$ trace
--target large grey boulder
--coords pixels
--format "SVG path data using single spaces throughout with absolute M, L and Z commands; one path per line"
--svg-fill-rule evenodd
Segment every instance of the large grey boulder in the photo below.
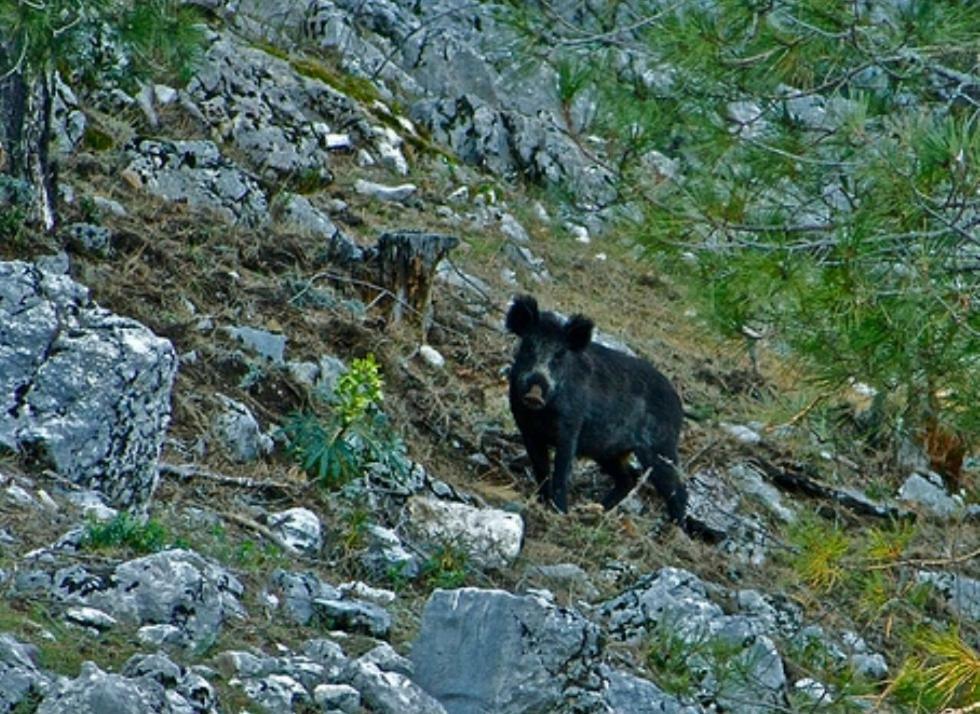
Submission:
M 642 579 L 633 587 L 599 606 L 599 613 L 605 617 L 609 634 L 629 642 L 649 642 L 649 637 L 666 638 L 681 646 L 685 653 L 685 666 L 695 676 L 699 700 L 714 701 L 726 711 L 763 714 L 784 705 L 787 681 L 781 657 L 772 638 L 778 631 L 778 614 L 769 604 L 745 591 L 743 610 L 733 614 L 726 613 L 719 604 L 709 598 L 706 584 L 690 572 L 665 566 L 655 573 Z
M 242 618 L 245 612 L 239 600 L 244 591 L 237 579 L 227 571 L 191 551 L 174 549 L 153 554 L 121 563 L 109 575 L 101 576 L 80 566 L 71 566 L 57 571 L 52 578 L 51 594 L 60 600 L 96 608 L 125 623 L 142 627 L 150 632 L 164 632 L 166 642 L 200 651 L 215 641 L 225 620 L 231 617 Z
M 464 504 L 423 496 L 413 496 L 408 499 L 405 509 L 408 533 L 424 545 L 430 546 L 434 544 L 449 545 L 462 549 L 467 555 L 470 562 L 483 568 L 503 568 L 512 563 L 520 553 L 524 532 L 523 520 L 519 515 L 492 508 L 479 508 Z
M 121 175 L 134 187 L 141 188 L 166 201 L 184 203 L 194 208 L 213 212 L 228 222 L 255 228 L 268 222 L 268 205 L 265 194 L 256 179 L 224 157 L 216 144 L 206 140 L 180 141 L 164 141 L 144 140 L 139 142 L 128 153 L 129 162 Z
M 65 276 L 43 272 L 31 264 L 17 261 L 0 263 L 0 445 L 40 461 L 66 479 L 82 487 L 103 492 L 113 506 L 143 506 L 150 500 L 157 482 L 157 461 L 170 415 L 170 395 L 178 361 L 170 342 L 155 335 L 142 324 L 101 309 L 90 300 L 87 289 Z
M 104 672 L 92 662 L 85 662 L 78 677 L 74 679 L 61 681 L 45 698 L 36 710 L 37 714 L 104 714 L 108 712 L 115 714 L 144 714 L 148 712 L 157 712 L 161 714 L 170 714 L 175 712 L 163 686 L 150 678 L 130 679 L 117 674 Z
M 233 145 L 243 153 L 252 169 L 269 179 L 312 177 L 324 182 L 330 181 L 330 154 L 337 145 L 335 127 L 341 127 L 357 145 L 370 135 L 370 128 L 357 104 L 318 77 L 315 64 L 292 64 L 226 32 L 215 35 L 187 89 L 187 95 L 199 107 L 202 115 L 221 139 Z M 351 148 L 347 142 L 339 146 L 345 150 Z
M 503 591 L 465 588 L 456 590 L 437 590 L 430 596 L 423 613 L 420 633 L 412 648 L 411 658 L 415 669 L 414 681 L 440 702 L 450 714 L 525 714 L 561 711 L 568 690 L 600 690 L 601 680 L 595 671 L 600 650 L 599 628 L 574 611 L 559 608 L 542 598 L 534 596 L 517 596 Z
M 15 711 L 33 698 L 43 694 L 51 685 L 51 680 L 46 674 L 39 670 L 35 662 L 36 650 L 30 645 L 23 644 L 7 634 L 1 634 L 0 639 L 0 714 Z

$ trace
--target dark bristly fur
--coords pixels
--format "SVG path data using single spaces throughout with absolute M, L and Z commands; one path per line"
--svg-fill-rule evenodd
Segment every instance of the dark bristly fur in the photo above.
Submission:
M 681 401 L 668 379 L 648 362 L 592 342 L 593 322 L 578 314 L 564 322 L 551 312 L 540 311 L 533 296 L 517 297 L 506 316 L 506 328 L 521 338 L 510 373 L 509 403 L 522 436 L 544 500 L 566 513 L 568 481 L 574 457 L 589 457 L 614 479 L 615 485 L 602 501 L 605 508 L 611 508 L 628 494 L 639 476 L 628 464 L 633 453 L 644 469 L 651 469 L 650 480 L 666 502 L 669 515 L 676 522 L 683 525 L 688 495 L 676 468 L 678 442 L 683 416 Z M 550 466 L 549 448 L 555 449 L 553 472 Z

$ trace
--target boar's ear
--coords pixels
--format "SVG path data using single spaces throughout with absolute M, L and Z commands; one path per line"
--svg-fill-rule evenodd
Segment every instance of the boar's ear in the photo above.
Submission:
M 585 349 L 591 341 L 594 324 L 591 320 L 579 314 L 572 316 L 564 326 L 564 330 L 569 347 L 572 351 L 580 351 Z
M 506 328 L 510 331 L 519 336 L 523 336 L 531 326 L 538 322 L 539 318 L 539 311 L 537 303 L 534 297 L 527 295 L 516 297 L 506 316 Z

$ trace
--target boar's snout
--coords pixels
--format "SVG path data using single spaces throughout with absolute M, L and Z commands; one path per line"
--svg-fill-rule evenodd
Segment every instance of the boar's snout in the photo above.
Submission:
M 524 405 L 531 409 L 540 409 L 544 407 L 546 402 L 541 384 L 534 383 L 529 387 L 522 397 L 522 401 Z

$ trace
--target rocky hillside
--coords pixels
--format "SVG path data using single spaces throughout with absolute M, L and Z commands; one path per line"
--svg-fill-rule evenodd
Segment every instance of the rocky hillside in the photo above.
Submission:
M 855 436 L 869 401 L 860 386 L 831 396 L 838 420 L 817 430 L 808 421 L 806 375 L 766 341 L 725 342 L 712 334 L 682 284 L 618 233 L 618 175 L 601 156 L 601 137 L 586 135 L 591 108 L 559 101 L 556 69 L 521 56 L 521 35 L 501 4 L 395 0 L 200 1 L 204 47 L 189 80 L 130 84 L 108 75 L 96 83 L 57 85 L 53 150 L 58 157 L 60 226 L 52 235 L 0 220 L 0 712 L 369 712 L 379 714 L 574 712 L 637 714 L 715 712 L 974 711 L 980 692 L 980 506 L 969 486 L 977 462 L 965 459 L 964 492 L 952 493 L 910 441 L 897 461 Z M 503 314 L 515 293 L 533 293 L 545 308 L 591 316 L 604 343 L 648 358 L 670 377 L 686 403 L 680 455 L 690 497 L 687 532 L 669 523 L 658 495 L 643 486 L 608 513 L 595 506 L 610 484 L 592 463 L 577 463 L 568 515 L 541 506 L 505 395 L 514 338 L 504 331 Z M 671 181 L 672 159 L 653 152 L 649 164 Z

